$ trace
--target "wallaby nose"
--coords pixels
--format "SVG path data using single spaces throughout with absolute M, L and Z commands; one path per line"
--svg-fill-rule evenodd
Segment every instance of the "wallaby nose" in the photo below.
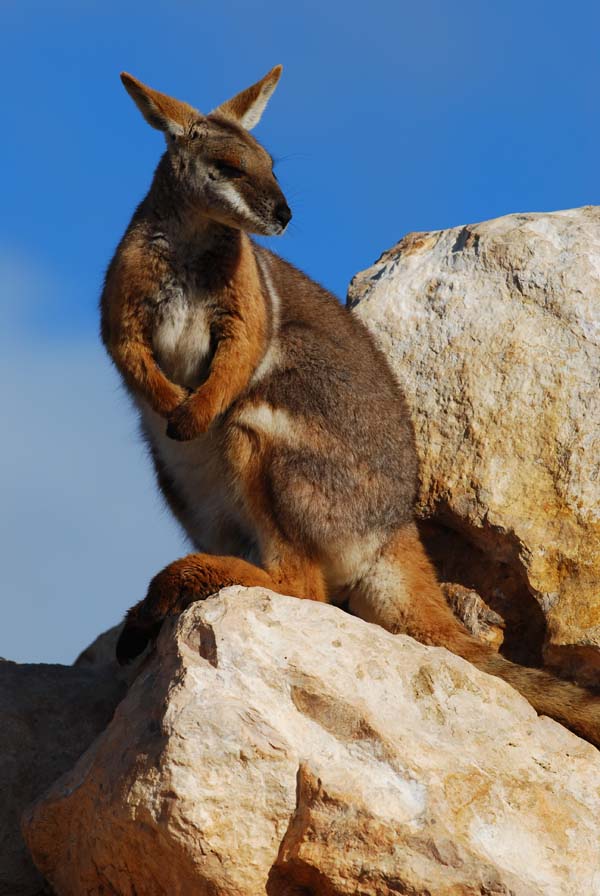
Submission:
M 292 215 L 291 211 L 286 202 L 282 202 L 276 207 L 275 212 L 275 216 L 278 222 L 281 224 L 282 228 L 285 228 L 291 219 Z

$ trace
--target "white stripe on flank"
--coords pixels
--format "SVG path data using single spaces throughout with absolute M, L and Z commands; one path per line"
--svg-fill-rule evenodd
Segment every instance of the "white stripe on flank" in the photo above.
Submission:
M 257 405 L 247 405 L 237 414 L 237 418 L 241 423 L 275 439 L 291 444 L 297 444 L 299 439 L 299 433 L 293 418 L 283 409 L 273 408 L 264 401 Z
M 253 375 L 251 382 L 255 384 L 265 377 L 280 361 L 280 350 L 277 335 L 279 331 L 280 317 L 280 298 L 272 280 L 266 257 L 257 254 L 256 259 L 266 285 L 267 295 L 271 310 L 272 324 L 272 331 L 269 346 Z
M 273 334 L 276 335 L 279 329 L 280 315 L 280 298 L 272 280 L 267 260 L 268 256 L 264 257 L 260 254 L 256 255 L 257 261 L 267 286 L 267 289 L 271 304 L 273 324 Z

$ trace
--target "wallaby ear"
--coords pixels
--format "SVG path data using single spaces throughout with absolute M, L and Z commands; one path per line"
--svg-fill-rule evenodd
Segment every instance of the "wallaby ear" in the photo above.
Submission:
M 283 69 L 282 65 L 277 65 L 259 81 L 221 105 L 213 111 L 234 120 L 247 130 L 254 128 L 258 123 L 267 104 L 277 85 Z
M 122 72 L 120 77 L 125 88 L 140 110 L 147 122 L 153 127 L 171 136 L 180 136 L 191 122 L 201 117 L 200 113 L 187 103 L 175 99 L 150 88 L 126 72 Z

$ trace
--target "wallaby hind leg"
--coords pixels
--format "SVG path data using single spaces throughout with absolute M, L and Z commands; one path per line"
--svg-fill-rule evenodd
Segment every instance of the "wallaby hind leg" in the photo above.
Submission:
M 239 558 L 217 556 L 199 553 L 191 554 L 170 564 L 152 579 L 146 597 L 128 611 L 124 628 L 117 643 L 117 659 L 122 664 L 128 662 L 143 651 L 150 640 L 156 638 L 164 619 L 181 613 L 193 602 L 204 599 L 229 585 L 261 586 L 280 593 L 307 599 L 326 600 L 322 572 L 312 560 L 293 553 L 290 549 L 280 546 L 273 553 L 268 571 Z
M 406 633 L 425 644 L 442 646 L 468 660 L 481 670 L 502 678 L 525 696 L 538 712 L 552 717 L 595 745 L 600 747 L 600 700 L 584 689 L 558 679 L 544 671 L 515 665 L 469 634 L 450 609 L 437 583 L 434 571 L 422 545 L 415 524 L 404 527 L 390 540 L 367 574 L 355 585 L 350 595 L 349 610 L 367 621 L 375 623 L 394 633 Z

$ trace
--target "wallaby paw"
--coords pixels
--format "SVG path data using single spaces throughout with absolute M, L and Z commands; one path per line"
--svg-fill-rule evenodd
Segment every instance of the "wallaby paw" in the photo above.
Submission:
M 190 441 L 207 431 L 213 419 L 210 409 L 197 399 L 192 398 L 180 405 L 169 415 L 166 433 L 169 438 L 178 441 Z
M 196 438 L 199 433 L 191 433 L 189 429 L 188 430 L 184 429 L 175 422 L 169 419 L 166 430 L 167 437 L 175 441 L 181 442 L 190 441 Z
M 172 388 L 154 395 L 151 403 L 154 410 L 161 416 L 166 419 L 187 401 L 191 393 L 187 390 L 180 386 L 172 385 Z

